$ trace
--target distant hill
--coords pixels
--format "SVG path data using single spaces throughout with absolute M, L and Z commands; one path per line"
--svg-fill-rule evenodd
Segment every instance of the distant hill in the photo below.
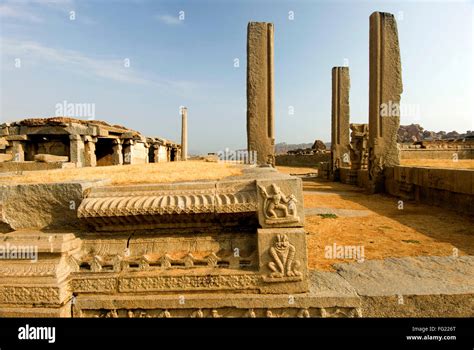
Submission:
M 300 149 L 305 149 L 313 147 L 313 143 L 290 144 L 288 144 L 284 142 L 280 142 L 282 143 L 277 143 L 275 146 L 275 153 L 278 154 L 285 154 L 289 151 Z M 331 142 L 325 142 L 326 148 L 330 149 Z
M 286 142 L 283 142 L 275 144 L 275 153 L 278 154 L 285 154 L 289 151 L 298 149 L 302 149 L 311 148 L 313 144 L 313 143 L 290 144 L 284 143 Z
M 438 132 L 426 130 L 418 124 L 413 124 L 409 125 L 401 125 L 398 132 L 398 142 L 404 143 L 408 143 L 416 141 L 429 140 L 457 139 L 460 139 L 474 136 L 474 131 L 469 130 L 465 133 L 459 133 L 456 131 L 447 132 L 445 131 L 440 131 Z

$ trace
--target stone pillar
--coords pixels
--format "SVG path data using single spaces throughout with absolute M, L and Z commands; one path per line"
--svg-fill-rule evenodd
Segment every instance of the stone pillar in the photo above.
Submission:
M 83 167 L 85 164 L 85 147 L 83 139 L 82 139 L 81 135 L 69 135 L 70 141 L 70 162 L 76 163 L 76 167 Z
M 125 139 L 127 140 L 123 140 L 123 164 L 132 164 L 133 160 L 133 149 L 134 143 L 135 143 L 133 139 Z
M 12 161 L 17 162 L 24 162 L 25 160 L 25 156 L 24 143 L 21 141 L 14 140 L 16 141 L 11 141 L 12 145 Z
M 92 167 L 93 167 L 97 166 L 97 162 L 95 150 L 96 149 L 95 144 L 97 142 L 97 138 L 89 136 L 85 136 L 85 166 Z
M 399 105 L 403 89 L 402 82 L 400 53 L 396 20 L 392 14 L 379 12 L 374 12 L 370 17 L 370 68 L 369 91 L 369 169 L 370 191 L 375 192 L 383 190 L 383 171 L 385 167 L 398 165 L 400 161 L 400 154 L 397 143 L 397 137 L 400 121 L 400 110 Z
M 248 24 L 247 39 L 247 122 L 248 152 L 257 152 L 257 164 L 261 165 L 266 164 L 275 165 L 274 136 L 274 85 L 273 42 L 274 28 L 272 23 L 258 22 L 251 22 Z
M 122 140 L 118 139 L 114 139 L 113 142 L 113 152 L 112 159 L 113 165 L 122 165 L 123 163 L 122 143 Z
M 186 160 L 187 158 L 187 109 L 188 108 L 184 107 L 181 109 L 182 121 L 181 144 L 181 150 L 182 148 L 181 156 L 180 160 Z
M 181 159 L 182 155 L 182 151 L 180 147 L 179 148 L 175 146 L 173 146 L 173 149 L 175 153 L 174 161 L 179 161 L 177 160 Z
M 337 169 L 343 167 L 347 167 L 350 165 L 349 142 L 349 120 L 350 116 L 349 97 L 350 84 L 349 67 L 333 67 L 332 72 L 332 110 L 331 114 L 332 118 L 331 141 L 331 179 L 338 179 Z
M 153 151 L 153 161 L 154 163 L 158 163 L 161 161 L 160 156 L 161 147 L 163 147 L 158 143 L 154 143 L 149 147 L 152 147 Z
M 28 135 L 7 135 L 4 140 L 5 147 L 7 153 L 11 153 L 11 157 L 12 161 L 17 162 L 25 162 L 25 144 L 28 140 Z

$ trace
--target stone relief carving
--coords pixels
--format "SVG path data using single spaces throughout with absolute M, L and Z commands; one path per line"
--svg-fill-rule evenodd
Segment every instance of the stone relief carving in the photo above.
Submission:
M 290 243 L 287 234 L 278 234 L 272 246 L 269 250 L 269 253 L 273 261 L 269 262 L 268 266 L 272 272 L 267 277 L 271 279 L 279 279 L 287 277 L 301 279 L 302 273 L 298 271 L 300 264 L 299 260 L 295 260 L 296 250 L 294 246 Z
M 351 140 L 349 145 L 351 165 L 351 170 L 368 169 L 368 124 L 350 124 L 351 132 Z
M 221 257 L 212 252 L 202 258 L 197 259 L 190 253 L 180 257 L 173 257 L 169 254 L 165 253 L 158 258 L 155 257 L 151 258 L 147 255 L 132 257 L 124 257 L 117 255 L 112 258 L 95 255 L 93 257 L 87 256 L 83 256 L 81 260 L 74 261 L 76 266 L 73 272 L 79 272 L 82 274 L 94 273 L 98 272 L 103 273 L 115 273 L 130 270 L 134 271 L 138 268 L 143 271 L 147 271 L 159 269 L 161 270 L 178 269 L 203 268 L 223 268 L 218 262 L 224 262 L 223 266 L 231 266 L 235 269 L 240 267 L 240 262 L 243 261 L 248 265 L 249 260 L 251 267 L 254 263 L 256 251 L 252 251 L 248 256 L 242 257 L 241 256 L 235 257 L 233 252 L 226 254 L 220 251 Z M 11 267 L 4 267 L 0 266 L 0 270 L 10 271 Z
M 76 310 L 75 317 L 88 317 L 111 318 L 123 317 L 134 318 L 153 318 L 157 317 L 162 318 L 183 317 L 200 318 L 204 318 L 208 317 L 213 318 L 238 317 L 255 318 L 259 317 L 276 318 L 291 318 L 296 317 L 300 318 L 321 317 L 326 318 L 349 317 L 362 317 L 361 309 L 354 307 L 341 307 L 315 308 L 299 307 L 247 309 L 243 308 L 225 307 L 209 309 L 198 308 L 174 309 L 97 309 Z
M 375 146 L 373 147 L 369 147 L 369 165 L 368 163 L 369 171 L 369 178 L 372 180 L 376 179 L 379 174 L 383 171 L 383 159 L 381 155 L 377 156 L 375 153 L 375 151 L 377 143 L 377 139 L 375 139 Z
M 49 287 L 19 287 L 8 286 L 6 287 L 0 288 L 0 300 L 4 303 L 28 303 L 32 302 L 45 303 L 52 304 L 50 303 L 55 303 L 59 300 L 60 296 L 60 292 L 59 288 Z
M 308 309 L 306 308 L 304 308 L 300 310 L 297 315 L 298 318 L 309 318 L 311 317 Z
M 71 285 L 74 292 L 112 292 L 116 290 L 118 284 L 117 279 L 113 278 L 96 278 L 92 279 L 84 278 L 79 279 L 74 279 L 71 281 Z
M 362 313 L 360 308 L 343 308 L 335 307 L 333 308 L 321 308 L 320 311 L 320 317 L 325 318 L 330 318 L 349 317 L 362 317 Z
M 59 266 L 54 264 L 37 264 L 23 264 L 1 265 L 0 268 L 0 275 L 5 276 L 56 276 Z
M 245 313 L 244 317 L 252 318 L 256 318 L 256 315 L 254 309 L 250 309 Z
M 191 313 L 191 318 L 204 318 L 204 315 L 202 309 L 199 309 Z
M 265 187 L 258 185 L 261 196 L 264 198 L 263 211 L 266 224 L 277 224 L 298 222 L 300 219 L 297 215 L 297 199 L 293 194 L 286 196 L 276 184 L 271 184 L 269 192 Z
M 142 277 L 125 277 L 119 280 L 119 291 L 124 292 L 131 292 L 155 290 L 179 290 L 186 289 L 190 290 L 203 289 L 245 289 L 255 287 L 259 284 L 260 277 L 253 274 L 247 274 L 243 275 L 216 275 L 198 276 L 194 275 L 180 276 L 164 276 Z

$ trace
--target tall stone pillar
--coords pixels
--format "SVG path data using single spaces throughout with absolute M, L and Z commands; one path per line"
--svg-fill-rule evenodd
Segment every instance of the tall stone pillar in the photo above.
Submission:
M 95 145 L 96 147 L 97 138 L 89 136 L 85 136 L 85 166 L 91 167 L 95 167 L 97 164 L 97 160 L 95 151 L 96 149 Z
M 349 125 L 350 113 L 349 100 L 350 82 L 349 67 L 333 67 L 332 72 L 332 107 L 331 116 L 332 120 L 331 137 L 331 172 L 330 177 L 333 179 L 338 179 L 338 174 L 337 169 L 344 167 L 349 167 L 350 163 L 349 142 Z
M 257 164 L 261 165 L 266 164 L 275 165 L 274 134 L 274 66 L 273 62 L 274 50 L 273 40 L 274 34 L 274 28 L 272 23 L 260 22 L 251 22 L 248 24 L 247 39 L 247 126 L 248 148 L 248 152 L 256 152 Z
M 85 164 L 85 147 L 83 139 L 82 139 L 81 135 L 69 135 L 70 141 L 70 162 L 76 163 L 76 167 L 83 167 Z
M 113 165 L 122 165 L 123 163 L 122 143 L 122 140 L 118 139 L 114 139 L 113 142 L 113 150 L 112 161 Z
M 188 108 L 185 107 L 181 108 L 182 122 L 181 143 L 181 160 L 186 160 L 187 158 L 187 150 L 188 152 L 187 143 L 187 109 Z
M 379 12 L 374 12 L 370 17 L 370 68 L 369 91 L 369 169 L 370 191 L 375 192 L 383 190 L 383 171 L 385 167 L 398 165 L 400 161 L 400 154 L 397 143 L 397 135 L 400 123 L 400 101 L 403 90 L 399 44 L 396 20 L 392 14 Z

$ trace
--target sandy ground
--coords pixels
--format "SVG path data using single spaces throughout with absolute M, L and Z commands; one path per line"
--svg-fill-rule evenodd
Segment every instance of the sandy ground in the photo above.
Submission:
M 389 257 L 424 256 L 446 256 L 474 254 L 474 219 L 441 208 L 408 202 L 403 202 L 403 209 L 399 209 L 399 203 L 397 198 L 383 195 L 367 195 L 356 187 L 317 179 L 309 179 L 304 181 L 304 194 L 305 208 L 332 208 L 362 210 L 369 211 L 369 215 L 360 217 L 324 217 L 317 215 L 306 216 L 306 223 L 305 227 L 308 233 L 308 249 L 309 267 L 313 269 L 331 270 L 333 264 L 352 259 L 331 259 L 324 253 L 327 246 L 356 246 L 364 249 L 364 259 L 381 259 Z
M 242 166 L 223 163 L 196 161 L 153 163 L 148 164 L 113 166 L 90 167 L 67 169 L 57 169 L 51 170 L 22 172 L 22 174 L 10 174 L 0 177 L 0 184 L 23 183 L 56 182 L 79 180 L 111 179 L 112 184 L 124 184 L 155 183 L 198 180 L 214 180 L 223 178 L 229 176 L 235 176 L 241 173 Z

